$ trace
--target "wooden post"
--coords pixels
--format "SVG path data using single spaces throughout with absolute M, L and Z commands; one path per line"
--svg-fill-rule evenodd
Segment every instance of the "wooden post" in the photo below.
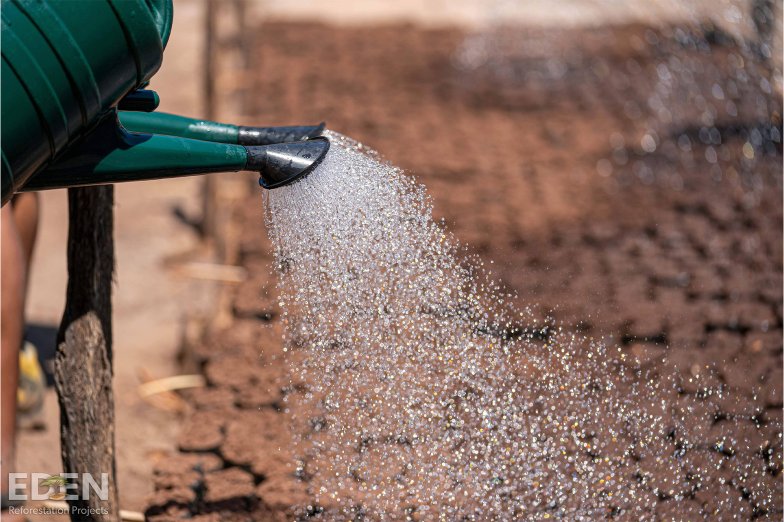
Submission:
M 215 60 L 217 11 L 218 5 L 216 0 L 206 0 L 205 6 L 204 31 L 203 64 L 203 95 L 205 119 L 214 119 L 216 111 L 215 104 Z
M 112 319 L 111 296 L 114 265 L 113 218 L 113 186 L 99 186 L 69 189 L 68 281 L 65 310 L 58 334 L 58 343 L 54 373 L 61 415 L 61 448 L 64 472 L 78 474 L 78 478 L 69 480 L 79 488 L 68 492 L 78 494 L 79 500 L 69 501 L 72 521 L 120 521 L 116 477 L 114 430 L 114 409 L 112 385 Z M 84 498 L 83 473 L 90 473 L 94 481 L 101 485 L 102 474 L 108 474 L 108 491 L 105 499 L 91 489 L 89 499 Z
M 218 5 L 216 0 L 206 0 L 205 6 L 203 62 L 203 82 L 204 118 L 214 120 L 216 111 L 215 104 L 215 74 L 216 70 L 215 63 L 216 29 Z M 216 188 L 216 182 L 215 175 L 206 175 L 204 179 L 203 188 L 202 221 L 201 231 L 204 238 L 210 239 L 215 237 Z
M 236 38 L 235 40 L 239 57 L 242 79 L 240 86 L 236 89 L 236 94 L 239 98 L 238 102 L 240 114 L 247 115 L 248 99 L 252 94 L 249 87 L 248 82 L 250 75 L 250 37 L 248 29 L 247 18 L 248 17 L 247 0 L 233 0 L 234 11 Z

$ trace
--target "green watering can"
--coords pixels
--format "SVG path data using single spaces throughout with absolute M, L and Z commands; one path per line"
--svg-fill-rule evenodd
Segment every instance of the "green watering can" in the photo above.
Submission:
M 324 125 L 283 127 L 243 127 L 152 112 L 159 106 L 156 92 L 143 89 L 161 65 L 164 48 L 171 30 L 173 6 L 171 0 L 4 0 L 0 3 L 2 66 L 2 205 L 17 192 L 174 177 L 207 173 L 252 170 L 260 172 L 260 184 L 268 189 L 286 185 L 311 172 L 325 156 L 330 142 L 320 135 Z

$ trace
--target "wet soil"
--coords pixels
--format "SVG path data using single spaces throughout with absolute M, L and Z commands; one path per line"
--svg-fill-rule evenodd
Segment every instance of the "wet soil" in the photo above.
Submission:
M 700 401 L 707 384 L 731 393 L 732 401 L 694 415 L 689 458 L 696 462 L 738 459 L 766 469 L 752 481 L 718 462 L 718 479 L 677 498 L 660 494 L 655 518 L 712 519 L 714 499 L 735 491 L 737 519 L 782 517 L 782 235 L 781 106 L 759 86 L 767 71 L 748 66 L 743 69 L 754 81 L 738 81 L 736 42 L 705 29 L 651 29 L 641 26 L 565 31 L 514 30 L 482 38 L 451 29 L 426 30 L 407 25 L 355 28 L 282 23 L 263 25 L 257 32 L 254 56 L 255 120 L 269 125 L 327 121 L 331 128 L 363 141 L 418 177 L 433 197 L 436 213 L 471 253 L 479 257 L 515 295 L 517 306 L 531 306 L 542 321 L 622 346 L 632 364 L 647 371 L 676 374 L 679 385 L 663 399 Z M 193 351 L 210 385 L 186 394 L 195 409 L 178 440 L 180 452 L 159 464 L 147 513 L 151 520 L 288 520 L 298 516 L 328 515 L 329 506 L 314 506 L 307 492 L 309 476 L 294 461 L 283 395 L 307 390 L 307 383 L 289 383 L 286 368 L 296 363 L 296 354 L 284 352 L 269 241 L 264 230 L 260 197 L 255 195 L 237 210 L 244 220 L 241 259 L 252 278 L 235 292 L 233 327 L 205 338 Z M 672 81 L 663 95 L 661 63 L 673 64 L 673 57 L 691 73 L 688 81 Z M 708 365 L 716 370 L 702 385 L 693 384 Z M 703 95 L 730 83 L 736 87 L 711 98 Z M 746 440 L 744 447 L 728 448 L 717 440 Z M 658 426 L 678 450 L 679 435 Z M 605 515 L 623 519 L 622 507 Z M 761 498 L 772 490 L 776 502 Z

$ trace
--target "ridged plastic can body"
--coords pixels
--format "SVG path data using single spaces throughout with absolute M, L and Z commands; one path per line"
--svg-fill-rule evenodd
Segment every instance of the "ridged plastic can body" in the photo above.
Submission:
M 100 122 L 127 93 L 145 84 L 160 67 L 172 20 L 172 0 L 2 0 L 0 15 L 2 22 L 2 72 L 2 118 L 0 131 L 2 135 L 2 199 L 5 203 L 27 179 L 50 164 L 55 158 Z

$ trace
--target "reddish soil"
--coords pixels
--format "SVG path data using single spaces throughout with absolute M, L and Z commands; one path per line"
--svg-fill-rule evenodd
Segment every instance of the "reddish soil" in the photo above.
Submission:
M 714 82 L 726 87 L 737 74 L 735 42 L 709 31 L 708 43 L 689 38 L 689 32 L 659 32 L 636 26 L 587 31 L 552 32 L 516 31 L 493 43 L 497 57 L 468 70 L 457 56 L 466 35 L 456 30 L 424 30 L 410 26 L 348 28 L 280 23 L 259 28 L 254 60 L 257 121 L 276 125 L 327 120 L 330 127 L 369 144 L 393 162 L 413 172 L 432 194 L 436 211 L 471 253 L 477 254 L 517 296 L 517 305 L 533 307 L 538 315 L 582 334 L 620 344 L 640 367 L 679 374 L 682 385 L 674 394 L 699 401 L 702 390 L 690 384 L 692 374 L 711 364 L 718 370 L 710 383 L 732 393 L 731 406 L 693 418 L 697 459 L 741 459 L 768 469 L 758 484 L 730 475 L 679 502 L 662 496 L 656 517 L 710 518 L 713 498 L 734 489 L 740 518 L 781 518 L 783 506 L 759 501 L 760 492 L 773 491 L 781 499 L 782 439 L 782 235 L 781 106 L 760 91 L 757 70 L 744 69 L 756 82 L 735 82 L 736 90 L 721 94 L 736 105 L 696 99 L 688 86 L 710 94 Z M 147 510 L 151 520 L 288 520 L 298 513 L 318 514 L 320 507 L 309 505 L 306 474 L 294 467 L 287 415 L 279 410 L 285 393 L 300 393 L 307 383 L 289 384 L 286 367 L 297 362 L 284 350 L 271 270 L 271 248 L 263 228 L 261 203 L 256 195 L 238 210 L 245 220 L 241 260 L 253 276 L 235 294 L 235 325 L 213 335 L 194 350 L 210 385 L 187 395 L 195 409 L 179 440 L 180 453 L 159 466 L 155 480 L 157 491 Z M 692 84 L 675 83 L 674 94 L 663 100 L 671 115 L 663 120 L 652 101 L 659 65 L 674 58 L 694 73 Z M 737 433 L 754 442 L 748 447 L 726 452 L 714 446 L 718 436 Z M 544 56 L 561 57 L 554 73 Z M 654 132 L 655 152 L 642 136 Z M 544 55 L 519 50 L 545 48 Z M 714 121 L 705 122 L 705 102 Z

